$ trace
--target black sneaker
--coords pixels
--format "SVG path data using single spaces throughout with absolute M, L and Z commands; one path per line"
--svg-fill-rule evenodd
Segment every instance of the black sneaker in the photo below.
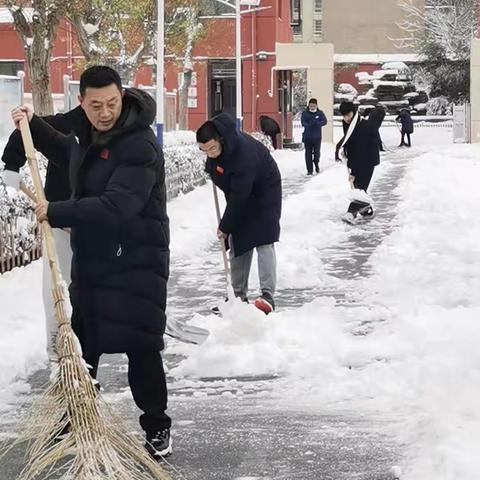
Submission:
M 53 443 L 58 443 L 66 439 L 69 435 L 71 431 L 71 426 L 70 422 L 69 422 L 65 424 L 63 428 L 56 433 L 53 438 Z
M 145 447 L 151 456 L 156 459 L 160 459 L 168 456 L 172 454 L 172 440 L 169 427 L 156 432 L 147 433 Z
M 315 172 L 318 174 L 320 171 L 319 166 L 315 166 Z

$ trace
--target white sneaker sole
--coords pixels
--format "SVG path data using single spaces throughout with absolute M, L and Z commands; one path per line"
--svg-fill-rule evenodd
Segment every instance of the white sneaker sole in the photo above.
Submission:
M 168 447 L 163 450 L 156 450 L 153 446 L 153 445 L 149 443 L 149 445 L 154 451 L 150 453 L 153 457 L 159 459 L 167 457 L 171 455 L 173 451 L 172 446 L 172 439 L 170 436 Z

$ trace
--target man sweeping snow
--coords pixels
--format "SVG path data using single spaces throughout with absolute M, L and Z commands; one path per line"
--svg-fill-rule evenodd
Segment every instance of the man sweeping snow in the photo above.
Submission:
M 379 164 L 379 153 L 378 138 L 376 128 L 369 122 L 361 118 L 354 104 L 350 102 L 345 102 L 340 105 L 340 111 L 343 117 L 343 124 L 344 136 L 337 145 L 336 152 L 337 159 L 342 147 L 347 158 L 347 165 L 349 172 L 349 180 L 352 186 L 351 202 L 346 213 L 342 219 L 349 223 L 355 223 L 359 215 L 364 216 L 371 216 L 374 214 L 373 203 L 367 192 L 374 170 L 375 166 Z
M 156 107 L 154 100 L 146 93 L 136 89 L 123 89 L 118 73 L 108 66 L 95 66 L 85 70 L 80 79 L 80 101 L 84 114 L 82 120 L 67 137 L 24 107 L 13 110 L 12 117 L 17 126 L 27 115 L 36 147 L 46 156 L 59 162 L 63 159 L 68 166 L 72 194 L 71 199 L 39 203 L 35 209 L 39 221 L 48 220 L 52 227 L 71 227 L 73 256 L 70 294 L 73 308 L 72 325 L 81 343 L 84 359 L 91 367 L 90 373 L 95 378 L 102 353 L 126 353 L 128 358 L 128 379 L 134 400 L 142 412 L 140 425 L 146 433 L 146 448 L 156 459 L 172 452 L 170 432 L 171 420 L 167 413 L 167 388 L 161 353 L 166 319 L 166 290 L 169 273 L 169 222 L 166 211 L 166 191 L 163 153 L 150 127 L 155 117 Z
M 281 176 L 277 166 L 267 148 L 247 134 L 237 131 L 234 120 L 226 114 L 220 114 L 202 125 L 197 132 L 197 141 L 201 150 L 207 154 L 206 171 L 214 183 L 224 192 L 227 204 L 218 228 L 218 237 L 229 240 L 232 284 L 235 296 L 247 301 L 249 273 L 252 261 L 253 249 L 257 249 L 261 296 L 255 301 L 255 306 L 267 314 L 275 309 L 274 296 L 276 285 L 276 258 L 274 244 L 279 240 L 282 197 Z

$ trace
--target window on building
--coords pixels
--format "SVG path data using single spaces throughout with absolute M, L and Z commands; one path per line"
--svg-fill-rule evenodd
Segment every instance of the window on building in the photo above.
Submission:
M 301 7 L 301 0 L 291 0 L 291 25 L 293 29 L 293 35 L 302 35 L 302 30 L 301 23 L 302 25 Z
M 23 62 L 11 61 L 0 61 L 0 75 L 16 76 L 18 72 L 19 71 L 23 71 L 24 69 L 24 64 Z
M 315 0 L 314 7 L 314 12 L 317 13 L 321 13 L 322 11 L 322 0 Z
M 316 38 L 321 38 L 322 36 L 322 20 L 320 19 L 314 19 L 313 33 Z

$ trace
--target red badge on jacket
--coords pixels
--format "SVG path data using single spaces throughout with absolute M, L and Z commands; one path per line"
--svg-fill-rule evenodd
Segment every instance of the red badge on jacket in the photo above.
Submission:
M 222 174 L 224 173 L 224 169 L 220 166 L 217 165 L 216 170 L 218 173 Z
M 103 160 L 107 160 L 109 157 L 110 152 L 109 151 L 108 149 L 103 149 L 100 154 L 100 156 Z

